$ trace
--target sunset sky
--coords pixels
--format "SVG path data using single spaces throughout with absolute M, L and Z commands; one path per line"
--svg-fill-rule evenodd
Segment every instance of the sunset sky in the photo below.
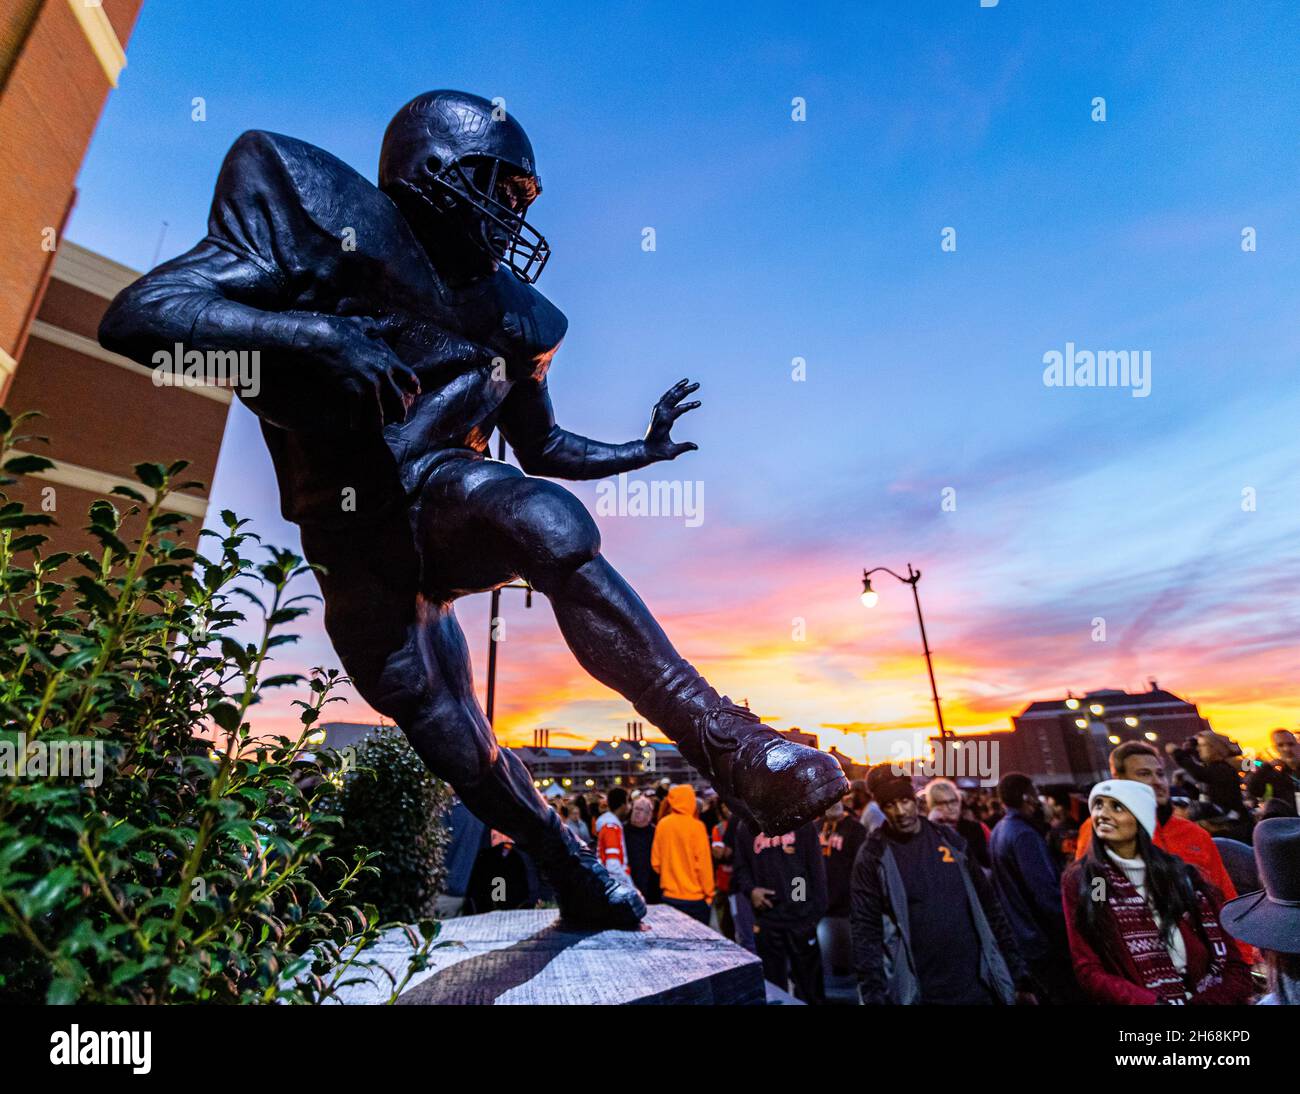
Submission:
M 1285 3 L 1161 2 L 1126 10 L 1104 3 L 733 4 L 702 7 L 516 0 L 488 3 L 332 3 L 147 2 L 84 167 L 68 238 L 142 270 L 150 264 L 165 220 L 164 259 L 200 239 L 220 158 L 241 130 L 266 127 L 320 144 L 372 178 L 388 117 L 418 91 L 452 86 L 502 98 L 531 134 L 546 190 L 530 215 L 556 253 L 538 287 L 568 314 L 571 331 L 549 374 L 561 425 L 609 441 L 641 435 L 656 397 L 683 375 L 700 381 L 703 404 L 674 431 L 701 450 L 635 476 L 702 483 L 703 519 L 598 516 L 606 551 L 709 680 L 780 728 L 797 725 L 857 756 L 885 757 L 897 733 L 934 728 L 910 590 L 882 574 L 876 609 L 858 603 L 862 567 L 916 565 L 947 723 L 959 730 L 1002 728 L 1029 701 L 1105 687 L 1143 690 L 1152 676 L 1249 747 L 1274 725 L 1296 726 L 1300 491 L 1298 117 L 1300 9 Z M 497 728 L 516 744 L 544 725 L 557 745 L 613 735 L 634 715 L 626 702 L 587 678 L 564 647 L 546 600 L 505 593 Z M 281 520 L 269 461 L 251 413 L 237 406 L 222 451 L 212 504 L 250 517 L 267 540 L 296 544 L 296 530 Z M 1151 392 L 1044 386 L 1044 354 L 1078 349 L 1150 351 Z M 336 663 L 316 614 L 281 669 Z M 460 605 L 481 686 L 487 645 L 487 596 Z M 259 729 L 290 725 L 288 696 L 262 711 Z M 159 438 L 158 459 L 184 455 L 184 437 Z M 367 721 L 373 714 L 356 699 L 331 717 Z M 573 486 L 595 512 L 596 483 Z M 205 99 L 206 121 L 190 120 L 194 97 Z M 941 250 L 944 228 L 956 229 L 956 251 Z

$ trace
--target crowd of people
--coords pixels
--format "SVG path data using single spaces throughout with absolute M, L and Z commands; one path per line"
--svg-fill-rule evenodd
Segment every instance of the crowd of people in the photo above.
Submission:
M 1109 756 L 1110 776 L 1083 793 L 1071 787 L 1040 787 L 1024 773 L 1006 773 L 994 787 L 963 788 L 943 777 L 920 783 L 900 764 L 878 764 L 820 819 L 779 837 L 756 831 L 712 791 L 681 784 L 577 794 L 554 803 L 562 819 L 615 876 L 653 902 L 669 905 L 748 948 L 761 959 L 766 979 L 807 1004 L 826 1003 L 828 982 L 852 984 L 859 1002 L 871 1004 L 1300 1004 L 1300 744 L 1288 730 L 1273 731 L 1270 756 L 1246 760 L 1230 739 L 1208 730 L 1164 753 L 1145 741 L 1124 741 Z M 495 833 L 476 864 L 468 908 L 482 912 L 540 898 L 508 840 Z

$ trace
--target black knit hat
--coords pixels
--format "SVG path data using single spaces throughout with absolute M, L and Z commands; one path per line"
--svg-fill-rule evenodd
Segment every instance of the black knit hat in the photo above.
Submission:
M 867 777 L 867 788 L 877 802 L 882 807 L 889 802 L 916 795 L 915 790 L 910 776 L 902 774 L 897 771 L 894 764 L 887 762 L 876 765 L 869 770 Z

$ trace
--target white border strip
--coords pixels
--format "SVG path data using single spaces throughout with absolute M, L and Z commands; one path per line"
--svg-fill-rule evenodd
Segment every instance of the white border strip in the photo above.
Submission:
M 136 373 L 152 380 L 154 371 L 125 357 L 107 350 L 93 340 L 40 320 L 33 320 L 30 329 L 30 336 Z M 160 391 L 165 387 L 202 396 L 227 405 L 233 401 L 233 392 L 229 389 L 212 386 L 163 384 L 158 386 Z
M 30 477 L 44 480 L 60 485 L 76 487 L 109 499 L 113 488 L 120 485 L 129 486 L 148 497 L 150 488 L 140 483 L 63 461 L 54 460 L 46 455 L 56 466 L 47 470 L 29 473 Z M 164 497 L 162 508 L 202 519 L 207 515 L 208 499 L 177 492 L 170 492 Z M 10 458 L 22 455 L 34 454 L 11 448 L 6 455 Z
M 99 62 L 111 86 L 117 87 L 119 74 L 128 61 L 117 34 L 102 7 L 101 0 L 69 0 L 70 6 L 92 51 Z
M 68 240 L 61 240 L 57 248 L 51 277 L 93 294 L 110 300 L 141 276 L 140 272 Z

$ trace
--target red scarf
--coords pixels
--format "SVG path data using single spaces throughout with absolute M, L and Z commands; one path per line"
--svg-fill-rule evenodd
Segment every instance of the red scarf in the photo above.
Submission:
M 1150 906 L 1124 872 L 1110 863 L 1105 863 L 1107 902 L 1120 937 L 1142 986 L 1160 997 L 1163 1002 L 1179 1005 L 1185 1004 L 1188 987 L 1172 960 Z M 1201 930 L 1208 944 L 1210 963 L 1207 971 L 1192 990 L 1193 996 L 1221 983 L 1227 957 L 1227 946 L 1216 913 L 1203 892 L 1196 888 L 1195 894 Z

